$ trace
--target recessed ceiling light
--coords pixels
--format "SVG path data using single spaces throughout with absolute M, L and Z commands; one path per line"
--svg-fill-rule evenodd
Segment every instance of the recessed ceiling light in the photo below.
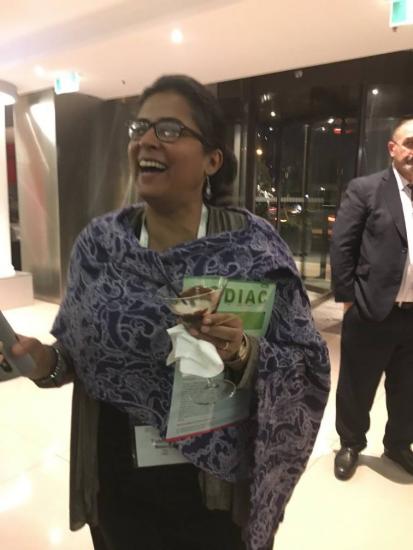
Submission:
M 260 96 L 260 99 L 261 103 L 269 102 L 270 101 L 274 98 L 274 93 L 272 92 L 268 92 L 270 93 L 265 93 Z
M 178 44 L 183 42 L 183 35 L 182 31 L 178 28 L 175 28 L 171 33 L 170 37 L 172 42 Z
M 38 65 L 36 65 L 33 69 L 36 76 L 41 77 L 41 78 L 46 76 L 46 71 L 42 66 Z
M 276 112 L 275 111 L 271 111 L 270 113 L 271 117 L 276 117 Z
M 378 95 L 379 94 L 379 90 L 376 88 L 375 87 L 372 91 L 373 96 L 374 95 Z

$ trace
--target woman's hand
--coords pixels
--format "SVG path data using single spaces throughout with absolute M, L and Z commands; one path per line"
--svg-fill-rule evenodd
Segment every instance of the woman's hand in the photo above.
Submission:
M 11 351 L 12 355 L 19 357 L 28 354 L 30 354 L 34 361 L 36 366 L 35 370 L 30 373 L 29 378 L 35 380 L 48 376 L 55 366 L 56 360 L 56 355 L 52 347 L 43 344 L 37 339 L 21 335 L 17 335 L 19 341 L 12 346 Z M 0 347 L 0 363 L 5 361 L 2 351 L 3 347 L 1 342 Z
M 223 361 L 231 361 L 239 352 L 243 336 L 243 324 L 241 319 L 237 316 L 233 314 L 223 313 L 216 313 L 212 314 L 205 314 L 202 323 L 200 330 L 188 326 L 189 333 L 193 336 L 210 342 L 214 344 L 220 356 Z

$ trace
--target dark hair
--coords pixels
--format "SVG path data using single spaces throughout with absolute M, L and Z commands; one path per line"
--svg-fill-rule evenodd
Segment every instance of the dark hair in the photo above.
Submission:
M 395 135 L 398 130 L 405 124 L 411 121 L 413 121 L 413 116 L 407 116 L 405 117 L 399 118 L 396 122 L 392 130 L 391 137 L 392 138 L 394 138 Z
M 139 109 L 148 98 L 154 94 L 166 92 L 174 92 L 182 96 L 190 105 L 193 118 L 205 140 L 204 148 L 208 151 L 215 149 L 221 149 L 223 156 L 223 163 L 220 169 L 213 175 L 209 177 L 210 188 L 210 195 L 206 195 L 204 187 L 204 199 L 211 204 L 218 205 L 230 205 L 233 201 L 233 184 L 237 171 L 237 161 L 233 152 L 226 144 L 226 125 L 225 118 L 218 101 L 209 90 L 193 78 L 183 75 L 166 75 L 159 78 L 150 86 L 143 91 L 139 101 Z

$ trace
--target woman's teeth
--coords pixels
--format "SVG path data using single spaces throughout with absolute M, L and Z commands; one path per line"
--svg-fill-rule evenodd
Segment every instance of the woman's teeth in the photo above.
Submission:
M 140 160 L 138 163 L 139 169 L 142 171 L 164 171 L 168 168 L 167 167 L 166 165 L 158 161 L 152 160 Z

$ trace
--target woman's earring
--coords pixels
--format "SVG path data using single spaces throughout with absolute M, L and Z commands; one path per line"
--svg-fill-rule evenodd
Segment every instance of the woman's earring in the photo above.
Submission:
M 204 187 L 205 191 L 205 196 L 208 200 L 211 196 L 211 189 L 210 178 L 208 174 L 207 176 L 206 174 Z

